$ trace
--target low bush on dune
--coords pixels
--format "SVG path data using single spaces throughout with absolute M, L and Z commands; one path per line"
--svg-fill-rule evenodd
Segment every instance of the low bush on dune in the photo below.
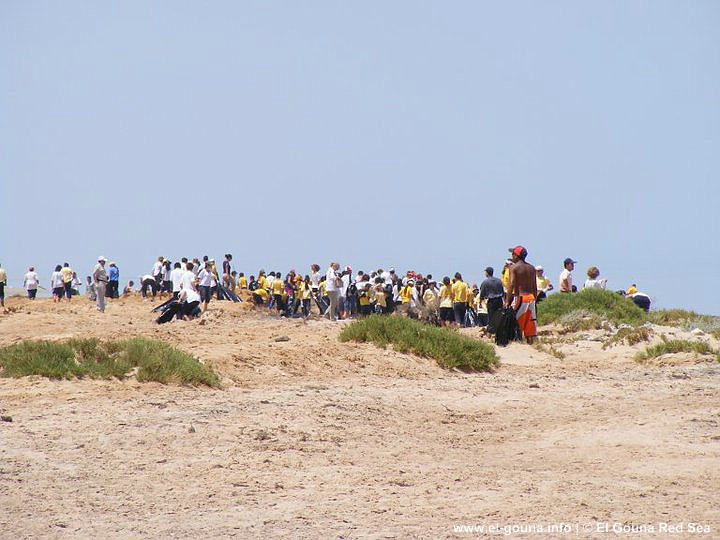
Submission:
M 700 317 L 696 312 L 679 309 L 669 309 L 667 310 L 662 310 L 648 314 L 648 319 L 655 324 L 669 326 L 688 323 Z
M 200 384 L 215 387 L 219 386 L 219 378 L 212 370 L 190 355 L 172 347 L 164 342 L 139 338 L 133 338 L 120 343 L 130 364 L 140 367 L 136 378 L 140 381 L 154 381 L 166 384 L 171 383 L 176 383 L 195 386 Z
M 686 353 L 693 353 L 701 355 L 715 355 L 716 359 L 720 362 L 720 351 L 714 349 L 707 343 L 703 341 L 677 340 L 666 340 L 662 342 L 648 347 L 643 351 L 638 353 L 635 358 L 639 361 L 643 361 L 661 356 L 667 354 Z
M 608 323 L 617 326 L 622 324 L 636 327 L 648 322 L 654 324 L 689 329 L 698 328 L 720 339 L 720 316 L 701 315 L 691 311 L 677 309 L 659 310 L 648 313 L 637 307 L 631 300 L 615 292 L 596 289 L 585 289 L 576 294 L 553 294 L 538 305 L 538 325 L 556 323 L 562 326 L 566 332 L 571 332 L 603 328 L 608 329 Z
M 417 321 L 401 317 L 373 315 L 369 317 L 355 321 L 344 329 L 339 336 L 340 341 L 370 342 L 382 348 L 392 345 L 394 350 L 434 359 L 442 367 L 447 369 L 454 368 L 476 371 L 488 371 L 498 364 L 498 359 L 494 349 L 491 345 L 461 335 L 451 330 L 427 325 Z
M 637 325 L 646 322 L 647 314 L 630 300 L 614 292 L 597 289 L 586 289 L 576 294 L 563 294 L 559 293 L 551 295 L 538 305 L 537 315 L 539 324 L 562 323 L 562 319 L 579 320 L 586 318 L 595 319 L 593 325 L 599 328 L 599 318 L 616 325 L 621 324 Z M 573 312 L 580 313 L 573 316 Z
M 33 374 L 56 379 L 66 379 L 84 376 L 84 371 L 75 360 L 75 353 L 71 346 L 66 344 L 43 341 L 27 341 L 0 349 L 0 366 L 2 370 L 1 375 L 5 377 L 20 377 Z
M 604 342 L 601 349 L 607 349 L 616 345 L 626 344 L 631 346 L 639 343 L 649 341 L 652 337 L 653 333 L 647 326 L 633 327 L 626 326 L 621 328 L 609 339 Z
M 607 320 L 602 316 L 596 313 L 591 312 L 584 309 L 579 309 L 570 312 L 560 317 L 557 322 L 562 326 L 563 330 L 561 333 L 571 333 L 591 330 L 604 329 L 610 329 Z
M 37 375 L 55 379 L 87 378 L 100 379 L 122 378 L 137 367 L 137 380 L 192 385 L 219 386 L 219 378 L 212 370 L 190 355 L 178 350 L 163 342 L 141 338 L 118 341 L 103 341 L 94 339 L 72 339 L 62 342 L 38 341 L 26 341 L 0 349 L 0 377 L 20 377 L 30 375 Z
M 715 337 L 720 339 L 720 317 L 716 316 L 698 314 L 692 311 L 676 309 L 653 311 L 648 316 L 648 320 L 653 323 L 658 325 L 679 327 L 690 330 L 696 328 L 711 334 Z

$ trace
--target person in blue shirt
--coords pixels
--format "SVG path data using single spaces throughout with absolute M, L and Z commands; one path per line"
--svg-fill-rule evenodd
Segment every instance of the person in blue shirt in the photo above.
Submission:
M 119 298 L 119 270 L 115 262 L 109 262 L 108 275 L 107 296 L 114 299 Z

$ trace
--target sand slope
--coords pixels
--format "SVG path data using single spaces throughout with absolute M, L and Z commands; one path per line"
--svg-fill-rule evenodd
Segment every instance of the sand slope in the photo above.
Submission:
M 715 500 L 720 481 L 720 363 L 680 354 L 645 366 L 630 358 L 641 346 L 601 349 L 600 335 L 591 333 L 557 346 L 567 355 L 563 360 L 518 343 L 501 350 L 502 366 L 494 373 L 471 375 L 441 371 L 433 362 L 364 345 L 337 343 L 338 324 L 281 320 L 248 310 L 248 304 L 215 303 L 203 322 L 154 325 L 149 303 L 134 299 L 115 301 L 102 316 L 84 298 L 70 305 L 12 299 L 11 314 L 0 316 L 0 345 L 31 338 L 151 336 L 167 340 L 213 366 L 223 376 L 224 390 L 197 389 L 122 381 L 49 381 L 37 378 L 0 379 L 0 413 L 13 419 L 0 425 L 0 537 L 134 538 L 139 537 L 341 538 L 480 537 L 453 531 L 457 525 L 616 522 L 637 525 L 667 522 L 707 524 L 720 538 L 720 513 Z M 580 537 L 608 537 L 600 532 L 584 532 Z M 512 534 L 516 537 L 540 538 L 548 535 Z M 477 329 L 462 330 L 477 338 Z

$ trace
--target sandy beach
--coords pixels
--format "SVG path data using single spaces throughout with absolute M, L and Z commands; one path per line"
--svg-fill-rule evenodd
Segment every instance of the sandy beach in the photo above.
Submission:
M 510 537 L 533 538 L 562 537 L 607 538 L 602 525 L 653 526 L 656 532 L 628 536 L 663 538 L 661 523 L 684 525 L 675 537 L 720 538 L 717 490 L 720 485 L 720 365 L 709 356 L 669 355 L 643 365 L 632 358 L 645 344 L 602 349 L 603 331 L 566 336 L 556 347 L 566 355 L 562 360 L 521 343 L 498 350 L 502 365 L 493 373 L 470 374 L 440 370 L 433 361 L 361 344 L 337 342 L 336 336 L 343 324 L 319 320 L 280 320 L 245 303 L 213 302 L 203 320 L 155 325 L 150 303 L 137 298 L 115 300 L 102 315 L 83 297 L 70 304 L 53 305 L 50 300 L 9 299 L 10 313 L 0 316 L 0 345 L 41 338 L 145 336 L 164 340 L 194 355 L 221 374 L 223 389 L 192 388 L 134 381 L 52 381 L 36 377 L 0 380 L 0 414 L 12 420 L 0 422 L 0 538 L 221 538 L 476 538 L 487 533 L 459 531 L 458 526 L 570 524 L 572 532 L 549 534 L 515 531 Z M 654 327 L 655 335 L 718 341 L 676 329 Z M 710 532 L 692 534 L 688 523 L 710 528 Z M 482 340 L 477 328 L 461 331 Z

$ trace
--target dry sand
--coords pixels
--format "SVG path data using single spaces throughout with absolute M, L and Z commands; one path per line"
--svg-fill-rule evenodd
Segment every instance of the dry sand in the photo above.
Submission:
M 601 332 L 583 334 L 556 346 L 567 355 L 561 360 L 520 343 L 499 350 L 503 365 L 493 374 L 468 374 L 442 371 L 431 361 L 363 344 L 340 344 L 335 338 L 343 323 L 287 321 L 249 310 L 249 304 L 213 303 L 203 322 L 177 322 L 157 327 L 147 304 L 136 298 L 112 302 L 102 315 L 84 298 L 56 306 L 48 300 L 9 300 L 11 313 L 0 316 L 0 346 L 29 338 L 60 339 L 73 336 L 120 337 L 139 335 L 166 340 L 214 367 L 223 376 L 223 390 L 144 384 L 133 381 L 51 381 L 39 378 L 0 379 L 0 413 L 13 419 L 0 425 L 0 538 L 274 537 L 289 538 L 473 538 L 484 534 L 455 532 L 457 525 L 516 526 L 563 523 L 573 526 L 569 534 L 511 533 L 510 538 L 607 538 L 596 526 L 655 527 L 656 534 L 627 534 L 635 538 L 672 536 L 658 531 L 659 523 L 683 524 L 685 531 L 672 537 L 720 538 L 720 516 L 717 494 L 720 483 L 720 364 L 710 359 L 677 354 L 644 366 L 631 359 L 642 346 L 601 349 Z M 709 533 L 693 535 L 687 531 L 690 522 L 711 528 Z M 685 333 L 656 327 L 656 334 Z M 478 338 L 477 329 L 462 331 Z

